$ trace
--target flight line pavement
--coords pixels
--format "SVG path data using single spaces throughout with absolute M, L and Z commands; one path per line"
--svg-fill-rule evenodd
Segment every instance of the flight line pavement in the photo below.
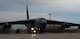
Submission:
M 45 33 L 43 34 L 0 34 L 0 39 L 80 39 L 80 33 Z

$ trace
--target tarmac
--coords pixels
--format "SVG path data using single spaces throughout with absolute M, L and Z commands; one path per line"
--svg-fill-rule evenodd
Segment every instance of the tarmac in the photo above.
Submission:
M 0 34 L 0 39 L 80 39 L 80 33 L 45 33 L 43 34 Z

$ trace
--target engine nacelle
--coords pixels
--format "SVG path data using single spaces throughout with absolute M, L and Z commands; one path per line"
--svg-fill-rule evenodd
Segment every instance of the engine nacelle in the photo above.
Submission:
M 62 28 L 69 28 L 70 26 L 71 25 L 66 23 L 62 25 Z
M 9 32 L 10 27 L 11 29 L 11 24 L 9 23 L 4 23 L 1 28 L 0 31 L 0 33 L 5 33 Z
M 80 26 L 78 26 L 78 29 L 80 29 Z
M 9 28 L 7 29 L 11 28 L 11 24 L 9 23 L 5 23 L 4 25 L 3 23 L 3 28 Z

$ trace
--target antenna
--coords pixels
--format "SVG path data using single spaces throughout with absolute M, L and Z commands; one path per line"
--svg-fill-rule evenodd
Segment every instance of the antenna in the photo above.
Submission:
M 27 16 L 27 20 L 29 20 L 29 14 L 28 9 L 28 5 L 26 5 L 26 10 Z

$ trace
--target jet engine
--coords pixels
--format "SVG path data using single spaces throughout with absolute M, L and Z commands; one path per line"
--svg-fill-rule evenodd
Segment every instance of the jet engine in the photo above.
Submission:
M 78 29 L 80 29 L 80 25 L 78 25 Z
M 9 32 L 10 27 L 11 29 L 11 24 L 9 23 L 4 23 L 4 24 L 0 26 L 0 33 L 5 33 Z
M 4 24 L 3 25 L 3 30 L 9 30 L 11 28 L 11 24 L 10 23 L 6 23 Z
M 70 26 L 70 24 L 64 23 L 61 28 L 69 28 Z

